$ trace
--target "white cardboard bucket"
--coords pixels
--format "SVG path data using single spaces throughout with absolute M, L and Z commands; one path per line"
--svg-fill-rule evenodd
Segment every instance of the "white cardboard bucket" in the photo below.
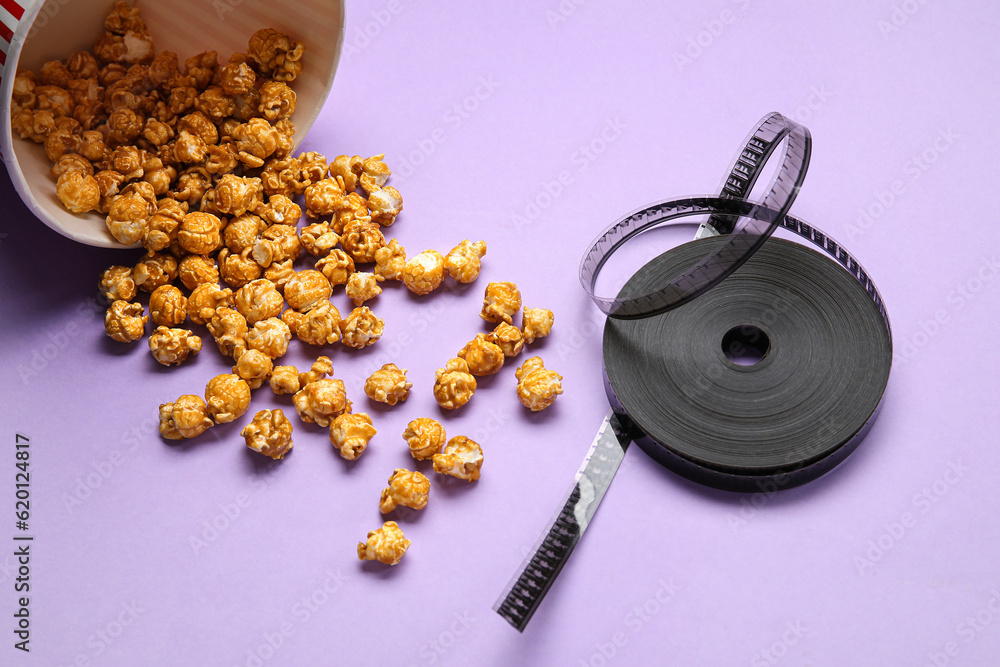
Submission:
M 114 0 L 0 0 L 0 101 L 0 123 L 0 145 L 9 176 L 25 204 L 41 221 L 61 234 L 88 245 L 123 248 L 109 233 L 103 216 L 96 213 L 77 215 L 67 212 L 55 195 L 55 184 L 49 173 L 51 166 L 41 145 L 11 136 L 10 103 L 15 72 L 25 68 L 38 72 L 44 61 L 64 59 L 77 50 L 89 50 L 103 31 L 104 20 L 113 8 Z M 276 0 L 139 0 L 133 4 L 140 7 L 158 51 L 175 51 L 181 60 L 206 50 L 216 50 L 222 63 L 233 53 L 246 51 L 249 38 L 259 28 L 274 28 L 290 35 L 305 45 L 302 74 L 292 84 L 297 96 L 296 112 L 290 117 L 296 128 L 296 143 L 300 142 L 314 122 L 331 89 L 343 42 L 345 9 L 343 0 L 299 0 L 295 3 Z

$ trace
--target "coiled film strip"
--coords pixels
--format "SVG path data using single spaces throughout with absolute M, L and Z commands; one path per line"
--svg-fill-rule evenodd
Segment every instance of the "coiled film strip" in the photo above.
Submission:
M 720 210 L 698 211 L 712 215 L 696 236 L 725 233 L 726 241 L 705 254 L 699 261 L 673 274 L 666 275 L 642 294 L 626 297 L 619 295 L 599 295 L 596 290 L 598 276 L 608 260 L 617 250 L 638 235 L 678 217 L 696 214 L 685 212 L 682 204 L 661 203 L 638 209 L 621 218 L 599 235 L 582 259 L 579 272 L 581 284 L 602 311 L 611 317 L 628 319 L 646 317 L 678 307 L 704 293 L 730 275 L 754 254 L 773 232 L 794 202 L 805 178 L 811 154 L 811 135 L 806 128 L 774 112 L 764 117 L 747 139 L 744 147 L 735 158 L 723 187 L 721 198 L 746 203 L 745 213 L 738 215 Z M 751 202 L 746 199 L 773 153 L 784 140 L 785 146 L 781 167 L 775 172 L 768 190 L 761 202 Z
M 611 407 L 564 502 L 493 608 L 516 628 L 522 632 L 590 522 L 632 439 L 663 465 L 695 481 L 731 490 L 752 490 L 766 481 L 781 480 L 773 488 L 787 488 L 820 476 L 841 462 L 861 441 L 877 417 L 891 364 L 891 329 L 883 298 L 863 266 L 840 244 L 815 227 L 786 213 L 803 180 L 812 145 L 808 131 L 783 119 L 779 114 L 770 114 L 761 121 L 735 159 L 720 197 L 692 197 L 658 202 L 623 217 L 599 236 L 581 263 L 580 280 L 599 307 L 611 317 L 605 335 L 606 365 L 608 360 L 608 330 L 615 322 L 673 316 L 672 311 L 709 291 L 745 264 L 779 226 L 811 242 L 840 266 L 830 282 L 842 285 L 836 289 L 854 293 L 853 300 L 869 301 L 867 319 L 876 321 L 880 340 L 858 354 L 875 356 L 885 376 L 873 379 L 867 398 L 870 407 L 855 409 L 848 418 L 858 423 L 831 432 L 821 447 L 807 446 L 800 456 L 793 455 L 770 467 L 718 465 L 671 443 L 661 442 L 642 430 L 623 403 L 606 368 L 605 377 Z M 708 219 L 699 229 L 695 242 L 663 254 L 646 265 L 653 270 L 640 270 L 616 296 L 602 298 L 594 292 L 597 276 L 609 256 L 630 239 L 653 227 L 687 222 L 686 217 L 707 215 Z M 766 162 L 782 139 L 788 139 L 783 166 L 776 175 L 765 199 L 778 204 L 779 209 L 746 199 Z M 777 240 L 764 255 L 800 255 L 806 248 Z M 754 455 L 741 451 L 737 454 L 753 462 Z M 816 253 L 806 263 L 826 260 Z M 641 421 L 648 419 L 645 413 L 635 415 Z M 669 263 L 682 253 L 685 259 Z M 746 268 L 751 274 L 758 267 L 751 265 Z

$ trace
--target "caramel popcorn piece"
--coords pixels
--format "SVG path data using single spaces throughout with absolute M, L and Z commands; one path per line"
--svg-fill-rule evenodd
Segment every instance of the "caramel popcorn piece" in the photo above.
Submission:
M 512 325 L 512 317 L 521 307 L 521 293 L 514 283 L 508 282 L 492 282 L 487 284 L 481 316 L 484 320 L 497 323 L 502 321 Z
M 179 328 L 169 328 L 165 326 L 159 326 L 151 335 L 148 342 L 151 353 L 157 362 L 165 366 L 179 365 L 188 359 L 190 355 L 196 355 L 202 348 L 202 341 L 200 337 L 193 335 L 191 331 Z
M 273 363 L 270 357 L 258 350 L 250 349 L 241 355 L 232 371 L 245 381 L 250 389 L 257 389 L 272 375 Z
M 391 239 L 386 246 L 384 246 L 376 251 L 375 259 L 376 265 L 373 271 L 375 275 L 385 280 L 402 280 L 406 262 L 406 257 L 405 248 L 395 239 Z
M 407 442 L 410 452 L 414 459 L 421 460 L 428 460 L 440 452 L 446 441 L 446 433 L 444 427 L 436 420 L 429 418 L 419 418 L 409 422 L 402 438 Z
M 518 381 L 517 388 L 517 395 L 522 404 L 534 412 L 542 410 L 548 407 L 554 402 L 557 395 L 563 393 L 561 382 L 562 376 L 553 371 L 545 369 L 541 358 L 536 356 L 528 359 L 516 370 L 515 375 Z
M 505 357 L 513 357 L 520 353 L 523 348 L 524 342 L 521 330 L 505 322 L 501 322 L 497 326 L 487 337 L 489 341 L 497 345 L 502 351 Z
M 368 205 L 372 221 L 384 226 L 391 226 L 394 222 L 396 217 L 403 210 L 403 201 L 400 193 L 393 187 L 389 186 L 375 191 L 371 193 L 368 199 Z
M 170 327 L 183 323 L 187 318 L 187 299 L 179 289 L 172 285 L 162 285 L 154 290 L 150 297 L 149 304 L 149 315 L 155 325 Z
M 250 349 L 259 350 L 272 359 L 280 358 L 287 352 L 288 344 L 291 338 L 291 333 L 287 323 L 276 317 L 270 317 L 256 322 L 247 334 L 247 344 Z
M 256 77 L 255 73 L 250 65 L 244 62 L 231 62 L 222 66 L 219 70 L 218 77 L 219 83 L 226 95 L 234 96 L 244 95 L 254 88 Z
M 219 86 L 209 86 L 195 99 L 194 104 L 195 108 L 210 118 L 213 122 L 220 123 L 228 117 L 232 116 L 236 110 L 235 100 L 230 96 L 226 95 L 223 89 Z
M 221 288 L 214 281 L 196 286 L 188 298 L 187 305 L 187 313 L 192 322 L 203 325 L 208 323 L 215 315 L 218 308 L 232 305 L 233 294 L 231 290 Z
M 306 186 L 319 183 L 324 180 L 328 168 L 327 159 L 323 154 L 315 151 L 302 152 L 297 159 L 301 168 L 301 174 Z M 334 187 L 334 184 L 326 183 L 325 187 Z
M 318 261 L 315 266 L 317 270 L 321 271 L 328 280 L 331 286 L 346 284 L 351 276 L 355 271 L 355 264 L 353 259 L 342 250 L 334 249 L 329 254 Z
M 124 177 L 127 182 L 142 178 L 144 174 L 143 164 L 145 160 L 145 153 L 136 147 L 129 145 L 115 148 L 110 157 L 109 167 Z M 147 201 L 155 208 L 155 197 L 151 200 L 146 196 Z M 140 191 L 144 195 L 151 194 Z M 138 185 L 136 182 L 130 185 Z M 124 195 L 126 190 L 122 189 Z
M 329 223 L 325 222 L 320 222 L 305 226 L 301 231 L 300 236 L 303 245 L 308 252 L 313 255 L 319 257 L 326 257 L 331 251 L 340 242 L 340 237 L 330 229 Z
M 189 212 L 187 203 L 165 198 L 158 202 L 156 212 L 148 218 L 144 230 L 142 242 L 147 251 L 154 252 L 166 249 L 176 241 L 178 231 L 185 215 Z M 218 281 L 217 273 L 214 280 Z
M 173 157 L 176 162 L 187 165 L 200 165 L 206 162 L 208 155 L 208 145 L 199 135 L 183 130 L 178 133 L 176 140 L 173 143 Z
M 215 215 L 199 211 L 187 213 L 183 219 L 177 237 L 178 242 L 183 249 L 191 254 L 207 255 L 221 246 L 221 220 Z
M 429 498 L 430 482 L 428 478 L 420 472 L 397 468 L 388 480 L 388 486 L 382 491 L 379 505 L 380 513 L 385 514 L 391 512 L 398 506 L 402 506 L 417 510 L 425 509 Z
M 233 253 L 227 248 L 223 248 L 217 256 L 220 274 L 223 281 L 234 288 L 239 288 L 261 277 L 263 270 L 260 264 L 246 250 L 241 253 Z
M 384 329 L 384 321 L 379 318 L 366 306 L 361 306 L 352 310 L 348 316 L 341 321 L 340 325 L 342 342 L 346 345 L 356 349 L 361 349 L 373 344 L 382 337 Z
M 97 182 L 101 192 L 101 199 L 98 208 L 99 212 L 109 215 L 113 204 L 119 193 L 120 186 L 125 180 L 121 174 L 111 170 L 103 170 L 96 173 L 94 177 Z M 121 216 L 125 214 L 120 210 L 115 214 Z M 116 217 L 116 222 L 120 223 Z M 144 228 L 140 234 L 146 230 Z M 139 214 L 137 209 L 136 214 Z
M 300 161 L 296 158 L 273 158 L 268 160 L 260 176 L 266 194 L 270 196 L 281 195 L 288 197 L 303 193 L 307 184 L 303 181 Z
M 304 387 L 309 384 L 332 374 L 333 370 L 332 362 L 328 356 L 320 356 L 312 364 L 309 371 L 299 373 L 298 380 L 301 387 Z
M 205 394 L 208 415 L 213 418 L 216 424 L 228 423 L 240 417 L 245 413 L 249 406 L 251 395 L 250 388 L 244 379 L 234 374 L 222 374 L 211 379 L 207 384 Z
M 69 130 L 60 130 L 58 129 L 47 136 L 44 143 L 46 157 L 53 163 L 57 162 L 62 155 L 71 154 L 77 154 L 80 149 L 82 140 L 81 136 Z
M 378 283 L 382 278 L 372 273 L 364 272 L 356 272 L 350 275 L 346 287 L 346 293 L 356 306 L 360 306 L 367 301 L 381 294 L 382 290 Z
M 284 300 L 273 283 L 265 279 L 258 279 L 250 282 L 237 290 L 235 294 L 235 307 L 246 318 L 248 325 L 252 326 L 262 320 L 279 316 L 284 306 Z
M 330 441 L 339 450 L 342 457 L 348 460 L 355 460 L 363 454 L 371 438 L 376 434 L 376 430 L 373 426 L 371 417 L 364 413 L 347 413 L 339 415 L 330 422 Z
M 371 222 L 371 218 L 368 210 L 367 201 L 357 193 L 351 192 L 341 201 L 332 221 L 332 227 L 335 232 L 342 234 L 347 225 L 353 222 Z
M 372 400 L 387 404 L 391 406 L 401 401 L 405 401 L 413 384 L 406 381 L 406 369 L 401 369 L 391 362 L 384 365 L 367 378 L 364 389 L 367 396 Z
M 232 174 L 227 174 L 222 176 L 215 188 L 216 193 L 215 202 L 218 209 L 221 213 L 231 216 L 240 216 L 263 205 L 263 188 L 260 178 L 239 177 Z
M 272 282 L 279 291 L 283 292 L 284 288 L 288 281 L 295 273 L 292 260 L 288 259 L 280 262 L 273 262 L 264 270 L 264 278 Z
M 347 398 L 343 382 L 338 379 L 325 378 L 311 382 L 302 387 L 293 397 L 293 403 L 301 419 L 307 423 L 315 423 L 323 427 L 329 426 L 332 419 L 351 410 L 351 402 Z
M 113 265 L 102 272 L 99 284 L 99 289 L 102 297 L 110 303 L 117 300 L 130 301 L 136 297 L 137 287 L 133 278 L 133 270 L 127 266 Z
M 345 252 L 357 263 L 370 263 L 375 261 L 376 254 L 379 249 L 385 246 L 385 239 L 378 225 L 372 222 L 367 222 L 359 220 L 353 220 L 345 225 L 341 238 L 341 244 Z
M 260 86 L 258 111 L 267 120 L 273 122 L 288 118 L 294 113 L 296 106 L 296 93 L 283 81 L 274 80 L 265 82 Z
M 332 287 L 329 280 L 319 271 L 307 269 L 298 272 L 286 282 L 284 290 L 284 297 L 290 307 L 296 311 L 305 312 L 322 302 L 327 301 L 332 293 Z
M 354 164 L 360 165 L 362 159 L 358 156 L 350 157 L 346 155 L 339 155 L 329 165 L 328 172 L 330 177 L 337 181 L 342 191 L 346 193 L 352 192 L 356 189 L 358 181 L 357 173 L 354 172 Z
M 200 396 L 194 395 L 183 395 L 173 402 L 159 405 L 159 431 L 162 437 L 175 440 L 185 438 L 192 438 L 198 436 L 214 424 L 213 420 L 209 418 L 206 404 Z
M 262 118 L 253 118 L 237 127 L 234 134 L 239 158 L 242 163 L 248 167 L 254 169 L 264 166 L 266 159 L 277 152 L 280 137 L 277 129 L 266 120 Z
M 277 395 L 289 395 L 294 394 L 300 390 L 299 372 L 295 366 L 278 366 L 273 369 L 270 378 L 270 386 L 273 392 Z
M 264 28 L 254 33 L 249 40 L 247 52 L 261 73 L 278 81 L 290 82 L 296 78 L 302 69 L 301 59 L 304 52 L 304 45 L 285 34 L 271 28 Z
M 437 250 L 426 250 L 406 262 L 402 277 L 404 285 L 412 292 L 419 295 L 426 295 L 436 289 L 444 279 L 445 271 L 445 259 Z
M 201 255 L 188 255 L 181 259 L 178 265 L 178 277 L 183 285 L 189 290 L 194 291 L 198 286 L 208 284 L 217 286 L 220 279 L 220 275 L 214 259 L 210 257 Z
M 58 179 L 56 187 L 56 193 L 60 201 L 67 210 L 75 214 L 82 214 L 97 209 L 100 199 L 100 188 L 95 178 L 80 171 L 71 171 L 61 175 Z
M 150 318 L 144 314 L 143 306 L 139 303 L 117 300 L 112 303 L 105 316 L 105 324 L 106 334 L 114 340 L 127 343 L 136 341 L 144 335 L 145 325 Z
M 465 345 L 457 356 L 465 360 L 472 375 L 479 376 L 492 375 L 499 371 L 504 363 L 505 356 L 501 348 L 490 340 L 485 334 L 478 334 L 475 339 Z
M 386 521 L 380 529 L 369 531 L 366 542 L 358 544 L 357 551 L 360 560 L 378 561 L 384 564 L 392 566 L 398 564 L 412 542 L 405 538 L 403 533 L 395 521 Z
M 291 309 L 287 309 L 281 313 L 280 318 L 288 325 L 289 329 L 293 335 L 297 334 L 298 330 L 304 319 L 304 314 Z
M 359 183 L 361 187 L 365 192 L 369 196 L 378 190 L 382 189 L 387 181 L 391 171 L 383 160 L 385 154 L 378 154 L 353 165 L 353 169 L 359 176 Z
M 94 170 L 90 160 L 83 155 L 75 153 L 68 153 L 58 158 L 50 170 L 50 175 L 54 177 L 57 181 L 65 174 L 73 172 L 78 172 L 84 176 L 94 176 Z M 94 183 L 98 188 L 98 194 L 100 197 L 100 185 L 95 178 Z
M 341 337 L 340 325 L 341 317 L 338 309 L 330 301 L 324 301 L 309 310 L 304 314 L 299 314 L 294 311 L 286 311 L 289 315 L 289 319 L 295 319 L 295 335 L 303 342 L 310 345 L 321 346 L 338 342 Z M 297 319 L 294 315 L 298 315 Z
M 466 404 L 472 397 L 476 389 L 477 383 L 475 378 L 469 371 L 469 366 L 464 359 L 456 357 L 448 361 L 445 368 L 438 369 L 436 373 L 436 380 L 433 391 L 436 400 L 442 408 L 451 410 L 459 408 Z
M 149 203 L 138 194 L 121 194 L 112 199 L 106 222 L 109 231 L 115 239 L 124 245 L 132 245 L 142 239 L 146 221 L 151 214 Z
M 247 447 L 257 452 L 276 460 L 280 460 L 293 448 L 292 435 L 292 425 L 280 408 L 272 410 L 262 410 L 256 413 L 252 421 L 240 433 L 245 439 Z
M 227 307 L 221 306 L 216 309 L 214 314 L 207 323 L 207 328 L 214 338 L 218 348 L 221 353 L 236 360 L 246 351 L 248 346 L 247 337 L 249 329 L 245 318 L 237 311 Z
M 460 244 L 451 250 L 445 258 L 445 267 L 452 278 L 458 282 L 464 284 L 471 283 L 478 277 L 481 267 L 481 259 L 486 253 L 486 244 L 483 240 L 473 243 L 469 240 L 463 240 Z
M 548 336 L 553 325 L 554 316 L 551 310 L 539 308 L 529 308 L 525 307 L 523 312 L 522 323 L 522 334 L 525 343 L 530 344 L 537 338 Z
M 277 194 L 269 196 L 267 204 L 258 209 L 260 215 L 268 224 L 275 224 L 296 225 L 301 217 L 302 213 L 301 208 L 285 195 Z
M 12 114 L 11 124 L 13 132 L 23 139 L 28 139 L 37 143 L 43 143 L 46 137 L 56 129 L 54 114 L 48 110 L 39 110 L 23 109 L 19 112 Z
M 259 217 L 253 214 L 248 213 L 234 218 L 228 223 L 223 231 L 223 240 L 227 249 L 236 254 L 240 254 L 252 250 L 260 237 L 261 233 L 267 229 L 266 223 Z
M 435 472 L 466 480 L 470 483 L 479 479 L 483 460 L 483 453 L 479 444 L 464 436 L 455 436 L 449 440 L 442 453 L 433 455 L 433 466 Z
M 133 278 L 136 284 L 142 291 L 151 292 L 162 286 L 167 285 L 178 277 L 178 261 L 171 255 L 162 253 L 150 252 L 145 255 L 136 265 L 133 270 Z

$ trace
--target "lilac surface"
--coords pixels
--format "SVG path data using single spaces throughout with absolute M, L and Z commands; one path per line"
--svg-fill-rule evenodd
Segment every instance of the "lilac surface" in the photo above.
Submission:
M 331 96 L 303 147 L 332 155 L 386 153 L 406 208 L 392 232 L 411 253 L 481 237 L 490 245 L 480 280 L 469 288 L 417 298 L 391 287 L 372 305 L 387 321 L 383 341 L 366 351 L 332 350 L 334 365 L 359 409 L 373 413 L 379 432 L 361 461 L 346 464 L 331 448 L 323 429 L 295 424 L 295 451 L 273 467 L 243 448 L 238 423 L 214 428 L 196 441 L 170 445 L 156 435 L 156 405 L 184 393 L 200 393 L 209 377 L 228 370 L 209 339 L 197 361 L 176 369 L 158 369 L 145 346 L 112 343 L 88 305 L 99 269 L 138 255 L 73 245 L 30 217 L 5 178 L 0 187 L 5 214 L 0 222 L 0 406 L 0 540 L 12 545 L 15 431 L 32 438 L 32 653 L 13 650 L 13 548 L 0 548 L 0 663 L 51 665 L 427 665 L 432 664 L 987 665 L 1000 656 L 997 465 L 997 260 L 992 233 L 1000 198 L 995 184 L 998 10 L 995 3 L 844 2 L 833 6 L 789 2 L 557 3 L 434 6 L 377 0 L 349 3 L 346 49 Z M 758 117 L 775 109 L 809 126 L 816 140 L 810 174 L 793 211 L 846 244 L 869 269 L 887 300 L 898 354 L 880 419 L 861 448 L 828 477 L 776 495 L 713 492 L 679 479 L 633 448 L 582 542 L 523 636 L 490 609 L 566 490 L 607 406 L 600 378 L 600 315 L 576 283 L 577 263 L 587 244 L 612 219 L 651 200 L 715 190 L 737 144 Z M 435 369 L 478 331 L 481 289 L 491 280 L 515 280 L 527 304 L 556 311 L 554 334 L 533 349 L 564 376 L 565 393 L 551 410 L 532 416 L 515 399 L 512 367 L 485 381 L 467 409 L 442 416 L 429 393 Z M 353 545 L 381 522 L 376 499 L 393 467 L 413 465 L 399 436 L 410 418 L 441 417 L 450 433 L 476 438 L 486 451 L 482 480 L 473 485 L 434 482 L 428 509 L 399 519 L 413 546 L 397 568 L 360 565 Z M 407 403 L 384 411 L 364 399 L 363 378 L 384 356 L 409 369 L 415 390 Z M 244 505 L 203 548 L 191 547 L 205 525 Z M 260 389 L 250 411 L 290 403 Z M 288 359 L 300 365 L 317 352 L 294 343 Z

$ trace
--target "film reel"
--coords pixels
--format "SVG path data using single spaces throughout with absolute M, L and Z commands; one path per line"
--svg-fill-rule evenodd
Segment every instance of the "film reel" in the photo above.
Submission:
M 846 249 L 819 229 L 787 214 L 804 178 L 811 151 L 809 131 L 774 113 L 762 119 L 734 160 L 720 197 L 691 197 L 654 203 L 619 219 L 597 238 L 580 263 L 580 281 L 600 309 L 609 315 L 604 338 L 605 383 L 611 407 L 559 511 L 493 608 L 522 632 L 590 522 L 632 440 L 663 465 L 685 477 L 713 487 L 737 491 L 789 487 L 809 481 L 831 470 L 857 447 L 876 419 L 892 364 L 892 332 L 882 297 L 866 271 Z M 663 253 L 638 270 L 615 296 L 596 294 L 597 278 L 609 258 L 629 240 L 646 231 L 708 214 L 693 241 Z M 788 139 L 782 163 L 761 203 L 745 199 L 781 140 Z M 779 238 L 764 244 L 779 225 L 812 243 L 827 255 Z M 755 351 L 757 363 L 741 364 L 726 354 L 735 345 Z

